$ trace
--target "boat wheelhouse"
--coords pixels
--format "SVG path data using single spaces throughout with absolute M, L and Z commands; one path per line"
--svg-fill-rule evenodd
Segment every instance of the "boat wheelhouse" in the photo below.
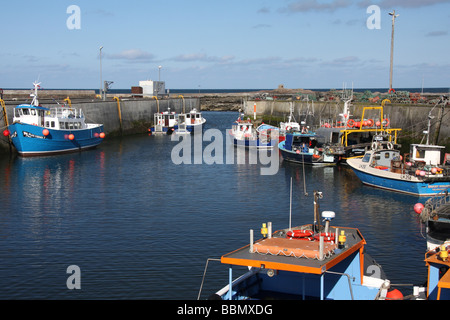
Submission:
M 201 132 L 206 122 L 206 121 L 205 117 L 204 119 L 201 112 L 194 108 L 190 112 L 185 114 L 186 124 L 186 130 L 192 133 L 197 132 Z
M 151 133 L 158 134 L 166 134 L 170 135 L 171 134 L 177 129 L 178 129 L 178 114 L 175 112 L 171 112 L 170 109 L 168 111 L 162 112 L 158 112 L 154 114 L 154 126 L 150 128 Z

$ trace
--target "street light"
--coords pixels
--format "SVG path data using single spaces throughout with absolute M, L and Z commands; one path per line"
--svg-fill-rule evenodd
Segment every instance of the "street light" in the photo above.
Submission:
M 102 73 L 102 52 L 103 46 L 102 46 L 99 48 L 100 52 L 100 89 L 99 93 L 102 98 L 103 96 L 103 91 L 102 87 L 103 89 Z
M 159 80 L 158 81 L 162 80 L 161 79 L 160 75 L 162 67 L 163 66 L 160 66 L 158 67 L 159 71 Z
M 391 48 L 390 67 L 390 77 L 389 90 L 389 94 L 392 90 L 392 86 L 393 70 L 393 60 L 394 42 L 394 33 L 395 19 L 400 15 L 395 15 L 395 10 L 391 13 L 388 14 L 392 16 L 392 27 L 391 44 Z

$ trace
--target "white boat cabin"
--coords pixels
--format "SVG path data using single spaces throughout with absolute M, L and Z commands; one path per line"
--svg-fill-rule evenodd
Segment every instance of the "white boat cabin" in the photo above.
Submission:
M 67 107 L 50 108 L 45 108 L 40 106 L 28 105 L 19 105 L 14 110 L 14 117 L 13 119 L 14 123 L 20 123 L 39 126 L 56 130 L 63 130 L 67 129 L 71 130 L 84 129 L 86 128 L 85 119 L 84 115 L 81 109 L 78 110 Z
M 175 127 L 178 123 L 178 117 L 176 113 L 177 112 L 173 112 L 167 111 L 165 112 L 157 113 L 156 112 L 154 116 L 155 126 L 168 127 Z
M 426 165 L 437 165 L 441 164 L 441 152 L 446 148 L 443 146 L 434 145 L 418 144 L 411 144 L 410 149 L 410 161 L 416 161 L 425 162 Z
M 198 124 L 202 124 L 203 122 L 202 114 L 195 109 L 194 108 L 191 112 L 186 114 L 186 124 L 192 124 L 190 125 Z

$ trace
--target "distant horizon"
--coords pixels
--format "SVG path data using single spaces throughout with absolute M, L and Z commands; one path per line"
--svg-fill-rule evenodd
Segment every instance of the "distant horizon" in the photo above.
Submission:
M 210 92 L 243 92 L 266 91 L 273 91 L 278 89 L 276 88 L 213 88 L 209 89 L 205 88 L 176 88 L 172 89 L 165 89 L 171 92 L 184 92 L 195 93 L 199 92 L 201 93 Z M 377 87 L 363 87 L 359 88 L 283 88 L 287 90 L 299 90 L 322 91 L 328 91 L 335 90 L 340 91 L 344 90 L 363 91 L 389 91 L 388 87 L 383 88 Z M 423 87 L 425 88 L 414 87 L 394 88 L 395 91 L 423 92 L 434 93 L 450 93 L 450 86 L 448 87 Z M 39 90 L 67 91 L 65 90 L 81 91 L 86 90 L 98 92 L 100 89 L 92 88 L 42 88 Z M 107 92 L 113 93 L 124 92 L 131 92 L 131 88 L 123 88 L 121 89 L 111 89 Z M 3 90 L 33 90 L 33 88 L 0 88 Z

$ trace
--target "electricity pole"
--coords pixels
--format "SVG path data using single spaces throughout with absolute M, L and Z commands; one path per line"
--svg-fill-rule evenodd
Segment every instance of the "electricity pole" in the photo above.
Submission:
M 395 10 L 391 13 L 388 14 L 392 16 L 392 27 L 391 46 L 390 67 L 390 75 L 389 92 L 391 92 L 393 88 L 392 87 L 393 69 L 393 61 L 394 43 L 394 33 L 395 19 L 400 15 L 395 15 Z

